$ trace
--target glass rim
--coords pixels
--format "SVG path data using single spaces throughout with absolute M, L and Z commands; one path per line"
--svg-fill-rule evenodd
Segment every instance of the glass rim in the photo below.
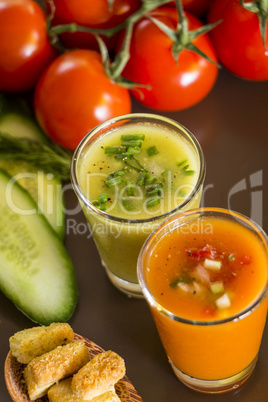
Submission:
M 83 204 L 93 212 L 98 215 L 115 222 L 137 224 L 147 223 L 156 221 L 172 215 L 176 212 L 178 212 L 188 204 L 200 190 L 204 182 L 206 170 L 204 155 L 200 144 L 195 136 L 185 127 L 180 123 L 170 118 L 164 116 L 151 113 L 131 113 L 129 114 L 121 115 L 110 119 L 98 125 L 86 134 L 84 138 L 80 142 L 74 152 L 71 163 L 71 180 L 75 193 Z M 162 122 L 166 122 L 172 125 L 180 128 L 185 132 L 192 142 L 197 152 L 200 163 L 199 176 L 193 189 L 183 202 L 176 207 L 160 215 L 156 215 L 149 218 L 135 219 L 122 218 L 112 215 L 101 210 L 95 206 L 90 202 L 82 191 L 79 185 L 77 175 L 77 164 L 80 156 L 89 139 L 95 135 L 98 131 L 107 127 L 111 124 L 115 123 L 121 120 L 135 119 L 144 118 L 152 120 L 157 120 Z
M 189 216 L 198 214 L 201 215 L 204 213 L 219 214 L 235 218 L 241 222 L 242 221 L 246 222 L 260 238 L 262 238 L 267 251 L 268 245 L 268 236 L 260 226 L 250 218 L 238 212 L 228 209 L 213 207 L 201 207 L 181 213 L 170 218 L 165 221 L 152 231 L 145 241 L 139 254 L 137 268 L 138 266 L 138 277 L 139 283 L 145 298 L 151 307 L 155 309 L 174 321 L 180 322 L 186 324 L 200 326 L 208 326 L 224 324 L 234 321 L 234 322 L 244 318 L 256 309 L 268 295 L 268 271 L 267 274 L 267 280 L 263 290 L 260 293 L 249 305 L 239 312 L 226 318 L 215 320 L 197 320 L 185 318 L 175 314 L 161 305 L 151 293 L 149 290 L 143 275 L 143 257 L 145 252 L 150 246 L 150 244 L 155 236 L 162 232 L 170 225 L 174 222 Z

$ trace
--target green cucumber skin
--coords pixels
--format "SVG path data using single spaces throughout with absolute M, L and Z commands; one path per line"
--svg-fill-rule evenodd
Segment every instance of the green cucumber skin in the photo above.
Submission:
M 18 211 L 14 211 L 14 207 L 24 211 L 36 209 L 36 205 L 28 192 L 2 170 L 0 171 L 0 288 L 7 297 L 31 320 L 42 325 L 48 325 L 53 322 L 66 322 L 73 315 L 78 299 L 78 294 L 75 274 L 71 260 L 62 242 L 42 214 L 23 215 Z M 8 197 L 12 188 L 12 198 Z
M 31 119 L 29 117 L 19 113 L 11 112 L 10 113 L 0 116 L 0 128 L 3 133 L 9 134 L 14 137 L 18 138 L 24 138 L 36 140 L 43 142 L 47 140 L 44 134 L 40 130 L 36 123 Z
M 0 130 L 13 136 L 17 138 L 26 138 L 36 140 L 43 142 L 47 142 L 48 138 L 39 126 L 27 103 L 23 99 L 19 98 L 14 99 L 14 95 L 11 97 L 6 94 L 0 94 Z
M 33 168 L 30 163 L 22 161 L 13 162 L 13 161 L 0 160 L 0 168 L 16 179 L 21 186 L 28 191 L 40 210 L 58 235 L 63 241 L 65 234 L 65 215 L 64 208 L 65 206 L 63 197 L 62 195 L 60 200 L 55 198 L 51 199 L 51 204 L 48 204 L 47 192 L 48 188 L 43 185 L 40 190 L 38 187 L 38 175 L 43 175 L 43 180 L 47 182 L 52 189 L 52 194 L 56 197 L 58 193 L 58 185 L 61 189 L 61 182 L 54 178 L 52 180 L 48 180 L 49 174 L 41 172 L 38 174 L 37 170 Z M 30 174 L 36 174 L 36 178 L 31 178 Z M 53 213 L 49 212 L 52 207 Z
M 47 141 L 47 138 L 38 126 L 35 121 L 30 118 L 25 112 L 25 114 L 20 110 L 16 111 L 11 108 L 13 107 L 6 104 L 3 111 L 0 115 L 0 132 L 7 133 L 10 135 L 19 139 L 24 138 L 45 142 Z M 45 188 L 38 195 L 38 182 L 33 179 L 26 179 L 22 180 L 19 180 L 19 184 L 27 190 L 28 190 L 30 194 L 38 205 L 44 206 L 43 212 L 47 219 L 62 240 L 65 234 L 65 217 L 63 196 L 52 205 L 56 212 L 52 214 L 46 214 L 46 208 L 47 194 Z M 0 168 L 4 170 L 9 174 L 13 176 L 19 173 L 30 173 L 37 172 L 32 166 L 31 164 L 26 162 L 0 161 Z M 53 187 L 54 195 L 56 192 L 57 187 L 61 184 L 60 180 L 54 179 L 49 182 Z M 0 98 L 0 107 L 1 105 L 1 96 Z

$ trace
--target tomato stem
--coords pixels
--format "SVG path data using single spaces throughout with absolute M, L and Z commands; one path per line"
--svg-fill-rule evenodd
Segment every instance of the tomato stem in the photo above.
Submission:
M 52 44 L 59 49 L 63 51 L 58 40 L 58 35 L 67 32 L 85 32 L 93 34 L 97 39 L 106 73 L 110 79 L 127 88 L 140 87 L 144 87 L 148 88 L 148 85 L 144 85 L 132 82 L 120 76 L 125 67 L 130 57 L 130 43 L 134 24 L 149 12 L 161 6 L 170 2 L 170 0 L 142 0 L 141 7 L 131 15 L 122 23 L 110 29 L 99 29 L 82 26 L 76 23 L 62 24 L 54 26 L 52 27 L 49 23 L 48 32 Z M 125 28 L 125 35 L 123 43 L 120 50 L 117 54 L 112 62 L 110 62 L 108 50 L 100 35 L 110 38 L 115 34 Z M 49 21 L 50 23 L 52 19 L 55 11 L 52 5 L 51 9 L 52 11 Z
M 198 36 L 206 33 L 212 29 L 222 21 L 217 21 L 216 23 L 212 24 L 205 25 L 195 30 L 189 31 L 188 26 L 188 21 L 184 13 L 182 4 L 182 0 L 176 0 L 176 3 L 179 20 L 175 31 L 157 19 L 150 17 L 150 18 L 170 39 L 173 42 L 172 47 L 172 54 L 174 59 L 177 64 L 178 62 L 178 58 L 181 51 L 187 49 L 196 53 L 210 62 L 214 64 L 218 67 L 221 67 L 211 59 L 203 52 L 192 43 Z
M 118 25 L 114 27 L 107 29 L 92 28 L 74 23 L 55 25 L 57 26 L 50 27 L 49 32 L 54 35 L 59 35 L 66 32 L 72 32 L 70 33 L 79 32 L 84 32 L 91 33 L 95 35 L 102 35 L 110 38 L 118 32 L 122 30 L 130 22 L 134 24 L 136 22 L 145 15 L 145 14 L 154 9 L 171 1 L 169 0 L 152 0 L 150 1 L 146 0 L 142 0 L 142 4 L 140 8 L 126 19 L 125 21 Z
M 177 32 L 179 32 L 179 36 L 181 43 L 182 46 L 187 45 L 189 39 L 188 34 L 188 23 L 187 18 L 186 18 L 184 13 L 182 4 L 181 0 L 176 0 L 176 7 L 178 12 L 179 18 L 178 24 L 177 27 Z
M 252 12 L 256 14 L 259 20 L 259 27 L 262 40 L 264 48 L 266 49 L 266 32 L 268 13 L 268 0 L 256 0 L 255 2 L 251 2 L 245 3 L 244 0 L 239 0 L 242 7 L 248 11 Z
M 113 9 L 114 4 L 114 0 L 108 0 L 108 5 L 110 13 Z
M 99 35 L 100 34 L 105 36 L 109 38 L 119 31 L 122 27 L 119 25 L 113 28 L 109 29 L 100 29 L 87 27 L 74 23 L 70 23 L 68 24 L 62 24 L 54 26 L 50 28 L 50 33 L 55 35 L 59 35 L 66 32 L 74 33 L 75 32 L 84 32 L 91 33 L 95 35 Z M 124 24 L 120 24 L 123 25 L 124 27 Z
M 143 17 L 149 12 L 158 7 L 169 2 L 171 0 L 154 0 L 150 1 L 146 0 L 143 0 L 140 9 L 127 18 L 123 25 L 125 29 L 125 34 L 124 38 L 123 43 L 120 50 L 116 55 L 112 63 L 108 62 L 107 55 L 108 57 L 108 52 L 106 46 L 100 37 L 98 35 L 97 39 L 99 43 L 101 52 L 105 67 L 106 73 L 110 78 L 110 79 L 127 88 L 140 87 L 144 87 L 149 88 L 149 86 L 133 82 L 120 76 L 125 67 L 130 57 L 130 45 L 134 24 Z M 106 31 L 112 31 L 113 29 Z

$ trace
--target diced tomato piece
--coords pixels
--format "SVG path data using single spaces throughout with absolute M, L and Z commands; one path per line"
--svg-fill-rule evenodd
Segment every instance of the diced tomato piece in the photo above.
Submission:
M 216 316 L 217 309 L 213 306 L 207 305 L 204 309 L 204 314 L 208 317 L 212 317 Z
M 214 259 L 218 256 L 217 250 L 213 249 L 210 245 L 206 245 L 206 246 L 200 249 L 198 248 L 193 248 L 187 249 L 185 250 L 190 258 L 191 257 L 198 259 L 198 260 L 207 258 Z
M 251 262 L 251 258 L 248 256 L 244 256 L 241 258 L 241 262 L 240 263 L 244 265 L 249 265 Z

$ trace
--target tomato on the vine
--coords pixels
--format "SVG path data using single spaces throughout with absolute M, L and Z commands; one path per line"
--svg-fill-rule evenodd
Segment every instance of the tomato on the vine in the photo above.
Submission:
M 111 7 L 109 4 L 108 0 L 99 0 L 95 1 L 83 0 L 54 0 L 55 10 L 53 25 L 62 24 L 75 23 L 86 27 L 106 29 L 114 27 L 120 24 L 128 17 L 136 11 L 141 5 L 141 0 L 114 0 Z M 71 33 L 64 33 L 61 35 L 61 39 L 64 45 L 69 48 L 85 48 L 98 49 L 98 44 L 93 34 L 82 32 L 73 32 Z M 113 40 L 104 40 L 111 48 L 114 42 Z
M 46 25 L 46 15 L 38 4 L 32 0 L 0 0 L 0 90 L 8 92 L 17 92 L 31 90 L 46 67 L 56 55 L 56 51 L 50 44 L 47 36 Z
M 214 22 L 218 20 L 223 20 L 210 34 L 211 38 L 220 61 L 224 67 L 234 74 L 242 78 L 259 81 L 262 80 L 268 80 L 268 23 L 266 27 L 266 49 L 264 46 L 262 40 L 259 26 L 259 22 L 257 14 L 247 10 L 240 4 L 239 0 L 215 0 L 212 4 L 208 17 L 209 22 Z M 245 3 L 250 3 L 246 0 Z
M 66 52 L 53 61 L 43 74 L 36 87 L 34 99 L 34 103 L 35 113 L 40 125 L 49 137 L 64 147 L 74 150 L 83 137 L 92 129 L 100 123 L 110 118 L 120 115 L 130 113 L 131 109 L 131 102 L 128 90 L 109 79 L 105 72 L 102 62 L 100 54 L 93 50 L 84 50 L 80 49 Z
M 171 111 L 184 109 L 194 105 L 203 99 L 211 90 L 216 80 L 218 73 L 218 67 L 214 64 L 194 52 L 184 48 L 180 53 L 176 62 L 172 54 L 172 41 L 150 18 L 143 18 L 135 24 L 131 40 L 130 49 L 130 58 L 122 74 L 125 77 L 137 83 L 148 85 L 150 88 L 139 87 L 131 90 L 133 97 L 143 104 L 153 109 Z M 175 8 L 167 7 L 162 7 L 150 12 L 150 16 L 160 21 L 169 27 L 175 29 L 178 23 L 178 14 Z M 207 33 L 199 36 L 192 42 L 200 49 L 211 59 L 215 62 L 217 61 L 216 55 Z M 202 26 L 201 22 L 191 14 L 185 13 L 188 21 L 189 31 L 193 30 Z
M 213 0 L 182 0 L 182 3 L 185 10 L 195 15 L 200 16 L 204 16 L 207 11 L 209 7 L 209 6 Z

